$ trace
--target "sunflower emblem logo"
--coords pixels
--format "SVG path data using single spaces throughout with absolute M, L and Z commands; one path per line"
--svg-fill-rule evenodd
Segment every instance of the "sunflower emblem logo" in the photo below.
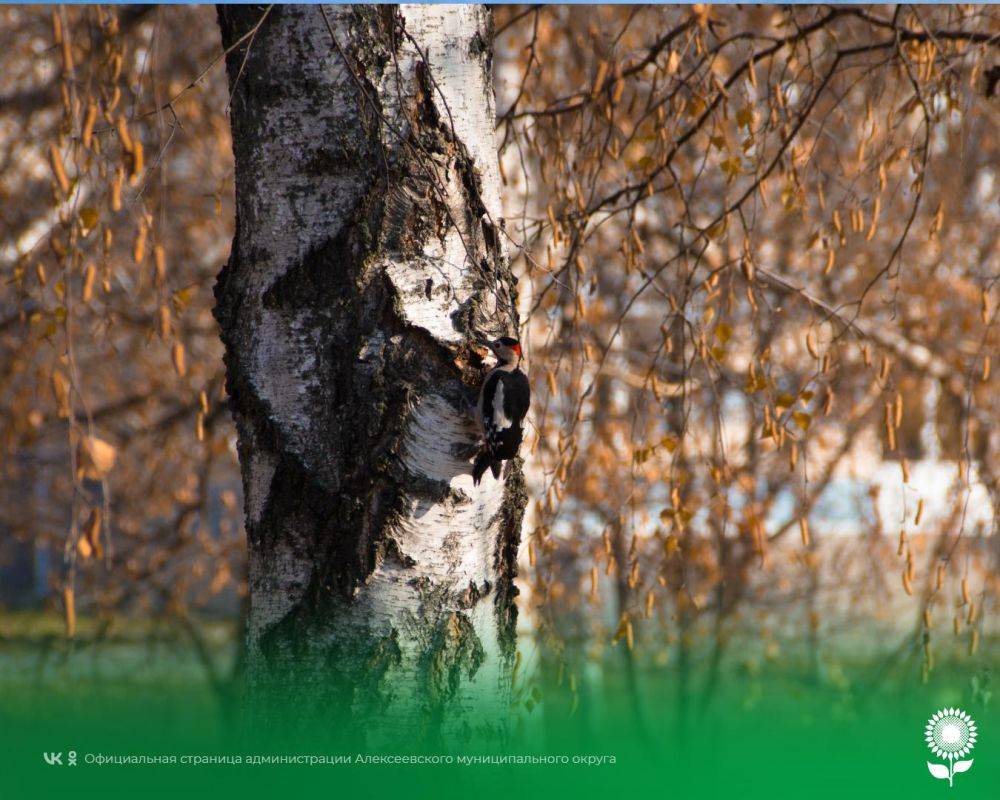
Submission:
M 948 765 L 926 762 L 932 776 L 939 779 L 947 779 L 952 787 L 955 774 L 968 771 L 973 766 L 973 759 L 962 760 L 974 747 L 977 737 L 976 724 L 969 714 L 957 708 L 948 708 L 937 711 L 928 721 L 925 730 L 925 738 L 929 748 L 938 758 L 947 759 Z

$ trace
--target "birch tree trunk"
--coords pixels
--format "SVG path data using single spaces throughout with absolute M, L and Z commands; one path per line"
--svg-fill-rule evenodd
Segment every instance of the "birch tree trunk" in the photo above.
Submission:
M 502 230 L 499 170 L 495 143 L 491 15 L 482 6 L 273 6 L 259 29 L 228 54 L 236 191 L 236 231 L 229 261 L 218 278 L 216 314 L 226 350 L 227 387 L 238 434 L 249 551 L 248 679 L 252 690 L 275 692 L 320 715 L 342 714 L 364 726 L 370 744 L 415 731 L 437 740 L 498 723 L 507 707 L 514 650 L 516 554 L 526 496 L 520 462 L 511 463 L 504 480 L 472 485 L 469 459 L 477 437 L 470 410 L 482 372 L 469 364 L 474 340 L 517 332 L 516 297 Z M 218 10 L 224 46 L 230 48 L 260 21 L 263 7 L 223 6 Z

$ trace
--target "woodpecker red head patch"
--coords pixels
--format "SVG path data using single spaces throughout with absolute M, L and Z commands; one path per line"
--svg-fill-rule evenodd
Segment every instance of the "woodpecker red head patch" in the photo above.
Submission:
M 497 340 L 497 345 L 508 348 L 519 356 L 522 356 L 522 350 L 519 341 L 511 337 L 502 337 Z

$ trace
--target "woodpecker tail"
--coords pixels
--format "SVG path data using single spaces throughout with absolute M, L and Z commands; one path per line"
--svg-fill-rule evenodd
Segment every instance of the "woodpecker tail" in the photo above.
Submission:
M 472 472 L 474 484 L 478 486 L 485 472 L 488 467 L 492 468 L 496 477 L 497 469 L 493 466 L 488 450 L 484 448 L 476 458 L 473 467 Z

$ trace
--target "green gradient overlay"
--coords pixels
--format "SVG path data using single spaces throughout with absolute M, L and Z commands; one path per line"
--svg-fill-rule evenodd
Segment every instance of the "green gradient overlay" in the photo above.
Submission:
M 908 667 L 888 681 L 871 663 L 853 670 L 837 669 L 837 680 L 814 679 L 770 662 L 752 669 L 734 668 L 719 679 L 711 694 L 678 691 L 679 677 L 672 669 L 644 671 L 637 694 L 630 693 L 620 667 L 602 665 L 598 690 L 592 682 L 574 697 L 566 684 L 537 680 L 529 713 L 522 702 L 512 713 L 514 731 L 508 743 L 472 741 L 448 748 L 422 745 L 415 736 L 380 754 L 358 745 L 335 719 L 318 729 L 290 734 L 280 723 L 261 732 L 240 721 L 239 703 L 226 704 L 206 687 L 163 682 L 158 686 L 17 685 L 2 680 L 0 797 L 16 799 L 67 796 L 240 797 L 288 796 L 306 789 L 326 797 L 654 797 L 892 797 L 996 797 L 1000 786 L 1000 714 L 986 691 L 991 669 L 981 656 L 973 662 L 937 666 L 925 684 Z M 924 742 L 924 725 L 933 711 L 958 705 L 975 717 L 979 733 L 970 771 L 955 776 L 954 788 L 930 775 L 926 762 L 937 761 Z M 454 762 L 417 764 L 371 763 L 371 756 L 450 756 Z M 96 764 L 94 758 L 176 756 L 176 764 Z M 248 757 L 300 756 L 305 763 L 251 764 Z M 243 763 L 181 763 L 183 758 L 240 757 Z M 46 765 L 42 752 L 61 752 L 63 765 Z M 507 765 L 478 761 L 480 756 L 512 757 Z M 286 708 L 287 722 L 292 728 L 302 709 Z M 525 757 L 550 757 L 555 763 L 532 763 Z M 69 750 L 76 751 L 77 766 L 67 766 Z

